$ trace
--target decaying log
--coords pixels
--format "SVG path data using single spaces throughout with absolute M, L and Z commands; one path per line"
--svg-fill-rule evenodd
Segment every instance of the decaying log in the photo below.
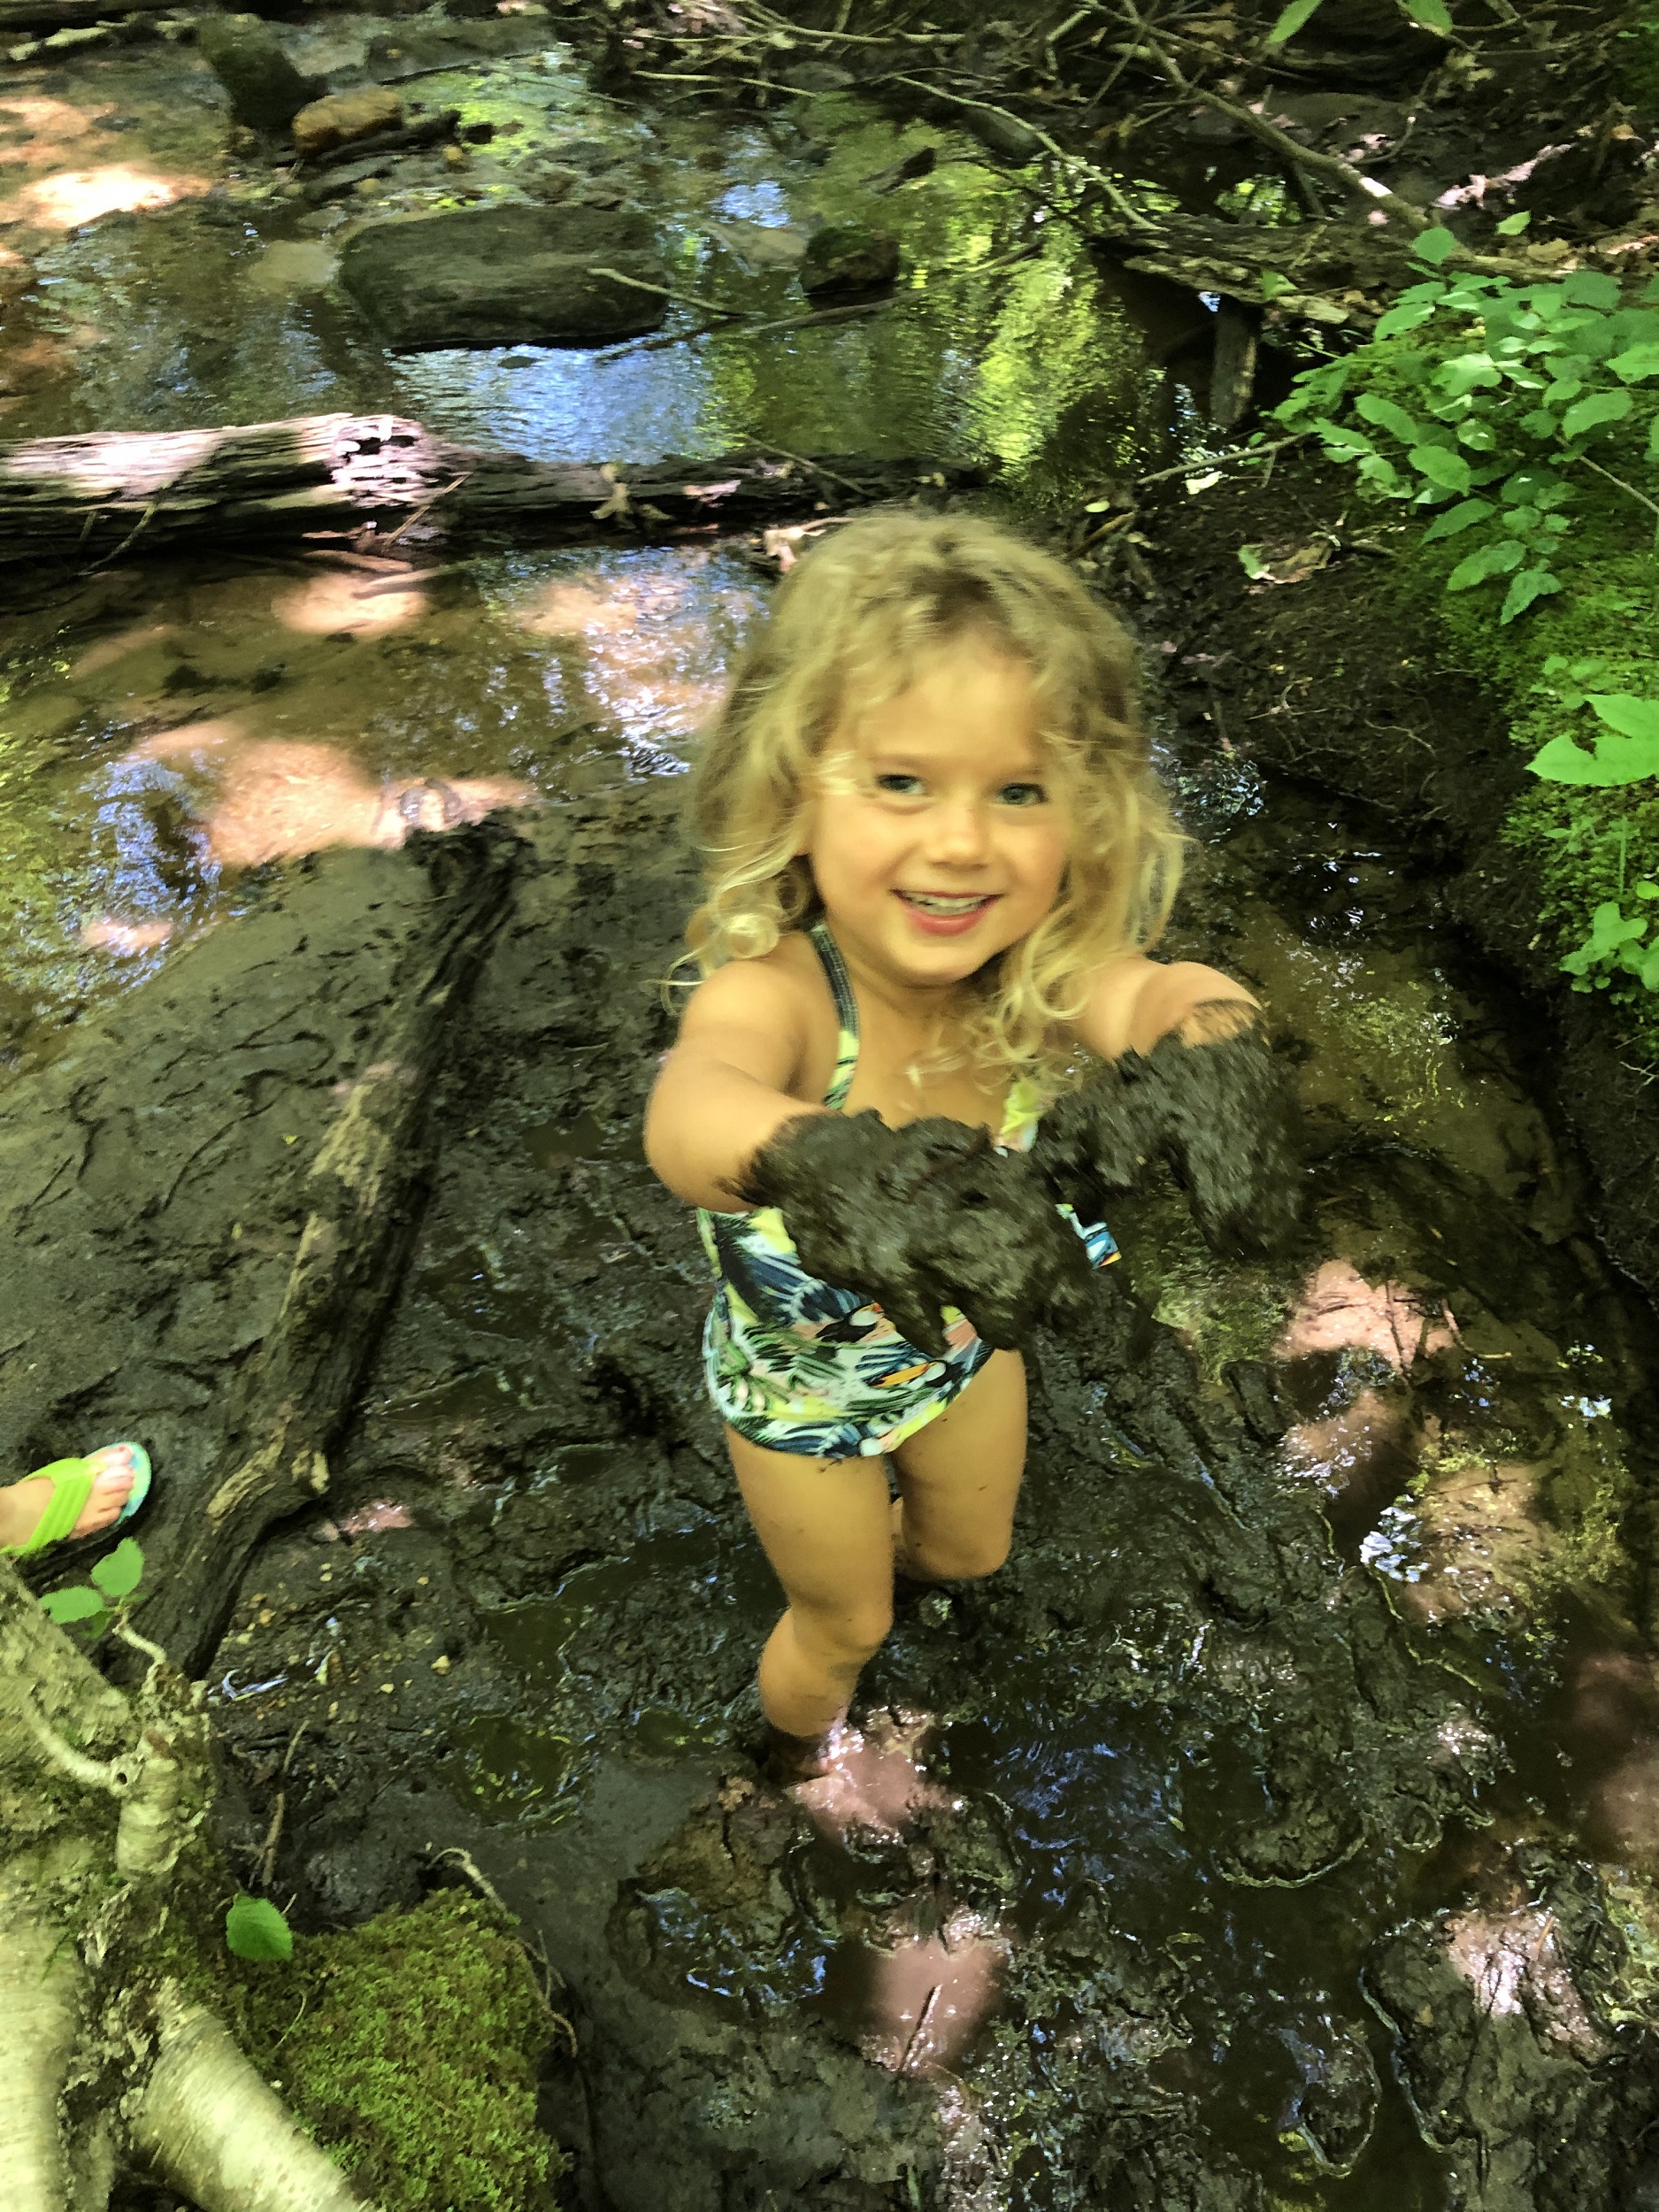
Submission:
M 150 434 L 92 434 L 0 447 L 0 562 L 33 566 L 53 558 L 81 565 L 180 545 L 234 539 L 272 541 L 375 522 L 393 526 L 419 513 L 451 534 L 656 535 L 711 523 L 742 527 L 800 515 L 827 496 L 844 505 L 849 490 L 872 500 L 907 497 L 921 485 L 943 489 L 979 480 L 981 471 L 956 464 L 839 456 L 794 459 L 750 449 L 697 462 L 676 457 L 637 465 L 541 462 L 509 453 L 458 446 L 403 418 L 334 414 L 224 428 Z
M 1340 219 L 1262 227 L 1209 219 L 1160 215 L 1151 228 L 1138 228 L 1097 217 L 1091 229 L 1092 242 L 1134 271 L 1259 307 L 1271 296 L 1280 309 L 1312 314 L 1319 321 L 1371 320 L 1382 312 L 1389 298 L 1421 274 L 1409 260 L 1409 236 Z M 1286 280 L 1263 286 L 1264 275 Z
M 146 1628 L 188 1672 L 205 1663 L 221 1632 L 248 1556 L 268 1527 L 327 1489 L 327 1452 L 349 1414 L 359 1380 L 395 1297 L 429 1164 L 424 1129 L 433 1087 L 447 1058 L 452 1026 L 506 907 L 518 840 L 507 829 L 488 825 L 454 834 L 441 856 L 457 877 L 411 987 L 402 993 L 359 1079 L 315 1159 L 307 1181 L 309 1210 L 277 1319 L 242 1380 L 226 1473 L 183 1542 L 166 1560 L 166 1572 L 146 1618 Z
M 147 17 L 180 12 L 179 0 L 0 0 L 0 48 L 27 33 L 42 33 L 119 21 L 134 16 Z

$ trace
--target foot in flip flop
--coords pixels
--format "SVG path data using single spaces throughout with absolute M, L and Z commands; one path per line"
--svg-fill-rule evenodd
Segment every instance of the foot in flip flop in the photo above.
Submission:
M 134 1513 L 149 1487 L 150 1464 L 142 1447 L 125 1442 L 104 1447 L 80 1460 L 65 1460 L 0 1490 L 0 1551 L 34 1552 L 50 1543 L 98 1534 Z

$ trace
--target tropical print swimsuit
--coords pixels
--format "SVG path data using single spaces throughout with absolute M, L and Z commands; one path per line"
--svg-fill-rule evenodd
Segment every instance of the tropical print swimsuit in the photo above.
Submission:
M 765 1448 L 829 1459 L 889 1453 L 944 1410 L 989 1358 L 992 1351 L 956 1307 L 943 1308 L 947 1354 L 933 1359 L 902 1339 L 878 1305 L 806 1272 L 777 1208 L 733 1214 L 698 1210 L 699 1228 L 718 1285 L 703 1337 L 704 1371 L 715 1406 L 736 1433 Z M 833 995 L 840 1028 L 836 1064 L 824 1105 L 840 1110 L 850 1090 L 859 1054 L 858 1016 L 850 980 L 828 927 L 820 922 L 808 932 Z M 1033 1084 L 1023 1078 L 1010 1090 L 997 1141 L 1000 1150 L 1025 1150 L 1034 1137 L 1041 1108 Z M 1061 1205 L 1098 1267 L 1118 1257 L 1116 1243 L 1104 1224 L 1085 1225 Z

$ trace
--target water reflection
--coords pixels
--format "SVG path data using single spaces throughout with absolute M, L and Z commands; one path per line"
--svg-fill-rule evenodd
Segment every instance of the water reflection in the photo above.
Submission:
M 204 861 L 213 867 L 246 868 L 342 844 L 395 850 L 415 828 L 441 831 L 479 821 L 494 810 L 525 803 L 533 795 L 527 784 L 511 779 L 371 778 L 342 750 L 325 744 L 244 738 L 227 722 L 211 722 L 180 727 L 145 741 L 127 757 L 130 762 L 180 762 L 212 779 L 216 794 L 199 817 Z

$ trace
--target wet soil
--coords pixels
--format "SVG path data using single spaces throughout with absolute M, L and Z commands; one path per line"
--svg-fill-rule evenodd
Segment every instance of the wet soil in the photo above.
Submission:
M 1586 1207 L 1604 1248 L 1651 1296 L 1659 1291 L 1659 1109 L 1647 1072 L 1621 1048 L 1617 1020 L 1603 1003 L 1571 990 L 1538 926 L 1544 893 L 1525 850 L 1501 841 L 1508 803 L 1525 786 L 1525 764 L 1500 716 L 1472 680 L 1437 660 L 1432 638 L 1402 634 L 1397 619 L 1378 615 L 1376 555 L 1351 550 L 1289 586 L 1251 585 L 1237 562 L 1236 547 L 1253 542 L 1325 547 L 1341 539 L 1353 488 L 1330 469 L 1291 459 L 1266 483 L 1220 480 L 1190 498 L 1179 484 L 1159 503 L 1156 572 L 1169 595 L 1155 614 L 1179 718 L 1202 746 L 1366 803 L 1409 845 L 1427 912 L 1454 926 L 1497 971 L 1488 985 L 1515 995 L 1513 1018 L 1532 1084 L 1591 1166 Z
M 1271 1004 L 1301 1093 L 1314 1201 L 1305 1246 L 1275 1268 L 1222 1268 L 1166 1190 L 1114 1219 L 1145 1318 L 1118 1299 L 1033 1360 L 1033 1462 L 1011 1563 L 987 1583 L 908 1594 L 835 1787 L 785 1796 L 759 1777 L 753 1663 L 779 1599 L 737 1502 L 695 1359 L 708 1284 L 690 1221 L 642 1165 L 639 1109 L 672 1025 L 660 997 L 693 893 L 674 787 L 699 711 L 764 588 L 736 547 L 504 557 L 422 594 L 360 597 L 339 571 L 113 570 L 11 632 L 5 796 L 19 977 L 0 1115 L 11 1275 L 0 1319 L 7 1459 L 39 1460 L 93 1432 L 143 1436 L 161 1472 L 142 1534 L 161 1585 L 237 1451 L 243 1385 L 294 1268 L 308 1173 L 406 987 L 471 812 L 516 804 L 511 900 L 450 1040 L 391 1313 L 328 1455 L 328 1479 L 257 1551 L 210 1667 L 228 1850 L 251 1873 L 290 1755 L 275 1893 L 309 1926 L 411 1901 L 466 1849 L 565 1977 L 579 2052 L 549 2062 L 544 2117 L 576 2154 L 585 2212 L 1017 2207 L 1542 2212 L 1647 2202 L 1659 1963 L 1659 1700 L 1644 1518 L 1654 1478 L 1653 1317 L 1586 1234 L 1595 1187 L 1540 1066 L 1535 1016 L 1471 956 L 1417 841 L 1308 785 L 1326 765 L 1240 740 L 1236 702 L 1256 700 L 1262 607 L 1222 589 L 1233 523 L 1194 508 L 1144 641 L 1171 672 L 1168 769 L 1205 854 L 1171 947 L 1240 973 Z M 883 324 L 767 349 L 741 334 L 674 355 L 384 359 L 326 309 L 251 302 L 319 242 L 288 203 L 242 227 L 64 227 L 42 253 L 65 303 L 121 296 L 155 343 L 53 360 L 6 426 L 32 432 L 375 403 L 552 454 L 830 442 L 825 422 L 997 452 L 1032 502 L 1122 461 L 1172 403 L 1121 300 L 1057 244 L 995 293 L 921 292 Z M 866 117 L 818 165 L 755 127 L 676 123 L 661 172 L 743 242 L 819 203 L 816 180 L 890 168 L 912 139 Z M 151 373 L 180 313 L 170 275 L 216 234 L 247 354 Z M 974 196 L 906 219 L 939 262 L 1029 244 L 1023 194 L 964 161 Z M 688 251 L 688 289 L 728 276 L 774 306 L 786 280 Z M 562 62 L 558 128 L 609 114 Z M 87 65 L 45 95 L 91 110 L 117 86 Z M 492 112 L 528 130 L 529 75 L 502 71 Z M 166 105 L 156 75 L 119 84 L 118 112 Z M 1438 785 L 1356 790 L 1404 816 Z

